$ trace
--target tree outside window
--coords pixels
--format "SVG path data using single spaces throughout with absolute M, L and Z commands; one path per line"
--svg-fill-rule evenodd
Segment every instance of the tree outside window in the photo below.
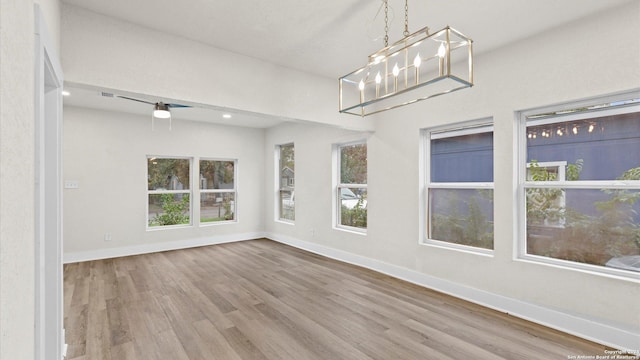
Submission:
M 548 113 L 539 116 L 531 115 L 525 117 L 525 130 L 521 135 L 526 141 L 526 164 L 528 176 L 522 180 L 524 195 L 525 254 L 545 258 L 631 271 L 640 273 L 640 174 L 640 108 L 636 101 L 619 102 Z M 559 164 L 550 167 L 544 164 Z
M 147 157 L 148 201 L 147 227 L 156 227 L 182 225 L 187 225 L 191 223 L 190 215 L 191 211 L 190 194 L 190 159 L 182 158 L 171 158 Z
M 337 194 L 338 216 L 337 223 L 339 227 L 342 226 L 362 230 L 366 230 L 367 226 L 367 147 L 366 143 L 357 143 L 338 146 L 338 159 L 339 164 Z
M 280 220 L 291 221 L 291 222 L 295 220 L 295 148 L 293 143 L 289 144 L 279 145 L 277 149 L 278 173 L 279 171 L 278 180 L 279 184 L 278 189 L 279 202 L 278 203 L 279 212 L 278 217 Z

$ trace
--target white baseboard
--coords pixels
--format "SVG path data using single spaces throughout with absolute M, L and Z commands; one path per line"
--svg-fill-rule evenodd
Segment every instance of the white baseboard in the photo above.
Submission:
M 219 244 L 233 242 L 263 238 L 265 234 L 261 232 L 248 233 L 225 235 L 176 241 L 156 243 L 145 244 L 133 246 L 110 248 L 95 250 L 65 253 L 63 257 L 64 264 L 79 262 L 104 259 L 143 254 L 165 251 L 182 249 Z
M 614 348 L 635 353 L 639 350 L 640 342 L 640 333 L 631 329 L 626 329 L 599 321 L 569 314 L 553 309 L 529 303 L 465 286 L 405 268 L 340 250 L 268 232 L 265 237 L 272 240 L 334 259 L 366 268 L 465 300 L 545 326 Z
M 585 318 L 488 292 L 455 283 L 402 267 L 348 252 L 278 234 L 256 232 L 254 233 L 236 234 L 161 243 L 69 253 L 64 254 L 64 263 L 70 263 L 126 256 L 203 246 L 256 239 L 265 238 L 334 259 L 366 268 L 431 289 L 499 311 L 617 349 L 637 352 L 640 341 L 640 332 L 605 323 L 596 319 Z

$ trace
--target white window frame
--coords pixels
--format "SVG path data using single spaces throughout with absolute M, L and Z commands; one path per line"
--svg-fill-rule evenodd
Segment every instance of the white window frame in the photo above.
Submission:
M 429 193 L 431 189 L 461 189 L 475 190 L 480 189 L 494 190 L 494 182 L 431 182 L 431 140 L 435 140 L 443 138 L 489 132 L 493 133 L 493 118 L 482 119 L 422 129 L 420 159 L 420 165 L 422 168 L 420 182 L 421 186 L 420 193 L 421 202 L 420 207 L 420 233 L 419 244 L 488 256 L 493 256 L 494 250 L 459 244 L 449 242 L 430 238 L 431 229 Z
M 199 212 L 197 221 L 198 221 L 199 226 L 204 227 L 238 222 L 239 215 L 238 208 L 238 159 L 212 158 L 205 157 L 198 159 L 197 179 L 198 185 L 198 204 Z M 234 177 L 233 182 L 234 186 L 233 189 L 202 189 L 200 166 L 201 161 L 231 162 L 234 164 Z M 230 193 L 234 194 L 233 206 L 234 214 L 234 219 L 230 220 L 203 222 L 201 220 L 202 215 L 201 200 L 201 194 L 217 193 L 221 194 Z
M 518 123 L 518 153 L 516 167 L 518 176 L 517 205 L 518 215 L 516 233 L 517 242 L 515 260 L 537 263 L 601 275 L 612 275 L 616 277 L 640 279 L 640 275 L 635 273 L 619 269 L 530 254 L 527 253 L 526 202 L 526 188 L 595 189 L 617 189 L 640 190 L 640 181 L 605 180 L 589 181 L 528 181 L 527 176 L 527 127 L 532 126 L 580 120 L 640 111 L 640 89 L 617 94 L 522 111 L 516 112 L 516 119 Z
M 145 225 L 146 231 L 155 231 L 180 228 L 191 227 L 194 225 L 194 197 L 193 193 L 194 183 L 194 158 L 185 156 L 146 155 L 145 160 L 145 170 L 147 182 L 145 183 L 146 193 L 146 204 L 145 208 L 146 216 L 146 221 Z M 149 173 L 148 162 L 153 159 L 172 159 L 189 160 L 189 174 L 190 178 L 189 185 L 189 189 L 177 190 L 149 190 L 148 185 Z M 149 226 L 149 196 L 154 195 L 161 195 L 164 194 L 188 194 L 190 198 L 189 205 L 189 218 L 190 220 L 188 224 L 167 225 L 161 226 Z
M 274 196 L 274 221 L 286 224 L 293 225 L 295 224 L 296 213 L 295 198 L 295 169 L 294 172 L 294 178 L 289 180 L 287 184 L 282 184 L 281 163 L 281 156 L 282 148 L 288 146 L 292 146 L 294 150 L 294 164 L 295 162 L 295 143 L 292 141 L 275 145 L 274 154 L 275 189 Z M 287 187 L 293 188 L 292 192 L 293 204 L 293 219 L 282 218 L 282 191 L 290 191 L 284 189 Z
M 553 161 L 549 162 L 538 162 L 536 163 L 539 168 L 548 169 L 554 169 L 556 174 L 557 174 L 557 178 L 552 181 L 562 182 L 566 181 L 566 171 L 567 161 Z M 563 228 L 565 225 L 565 219 L 560 219 L 556 222 L 549 222 L 545 219 L 545 224 L 542 226 L 550 227 Z M 559 208 L 565 208 L 566 206 L 565 192 L 562 188 L 560 197 L 555 201 L 555 205 Z M 528 162 L 526 165 L 527 169 L 526 178 L 527 183 L 532 181 L 530 176 L 531 174 L 529 170 L 533 167 L 533 163 Z
M 356 145 L 366 145 L 368 154 L 368 145 L 366 139 L 342 143 L 334 144 L 333 149 L 334 186 L 333 187 L 333 227 L 338 230 L 350 232 L 363 235 L 367 233 L 367 228 L 361 228 L 341 224 L 341 207 L 342 203 L 340 195 L 342 188 L 355 189 L 367 189 L 367 195 L 368 193 L 368 188 L 367 184 L 347 184 L 341 183 L 341 149 L 345 147 Z M 368 163 L 367 165 L 367 174 L 368 172 Z

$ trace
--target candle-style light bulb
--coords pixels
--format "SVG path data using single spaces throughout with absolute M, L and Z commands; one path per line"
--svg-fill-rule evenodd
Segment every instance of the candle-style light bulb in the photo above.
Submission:
M 414 59 L 414 66 L 417 68 L 419 68 L 421 64 L 421 59 L 419 54 L 418 53 Z
M 441 43 L 440 47 L 438 48 L 438 52 L 437 54 L 439 58 L 439 76 L 443 76 L 444 74 L 444 60 L 446 53 L 446 49 L 444 43 Z
M 443 41 L 438 49 L 438 55 L 440 58 L 444 58 L 446 54 L 446 48 Z
M 392 69 L 392 73 L 394 76 L 394 92 L 398 90 L 398 82 L 399 68 L 397 62 Z
M 419 68 L 421 64 L 422 61 L 420 56 L 419 53 L 418 53 L 414 59 L 414 62 L 413 62 L 415 69 L 415 83 L 418 84 L 419 82 Z
M 592 124 L 590 124 L 588 130 L 589 133 L 593 132 L 594 128 L 594 125 Z
M 365 84 L 363 80 L 362 79 L 359 83 L 359 88 L 360 90 L 364 90 L 365 86 Z
M 380 72 L 378 72 L 375 78 L 375 80 L 376 84 L 380 84 L 382 79 L 381 76 Z
M 577 135 L 578 134 L 578 130 L 577 126 L 574 126 L 573 129 L 573 133 Z

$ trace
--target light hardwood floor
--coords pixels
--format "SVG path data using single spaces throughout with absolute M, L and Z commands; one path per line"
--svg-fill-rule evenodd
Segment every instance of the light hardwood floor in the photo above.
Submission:
M 119 359 L 296 359 L 551 359 L 567 359 L 569 355 L 602 355 L 605 347 L 368 270 L 323 257 L 268 240 L 256 240 L 212 246 L 64 265 L 65 322 L 69 360 Z

